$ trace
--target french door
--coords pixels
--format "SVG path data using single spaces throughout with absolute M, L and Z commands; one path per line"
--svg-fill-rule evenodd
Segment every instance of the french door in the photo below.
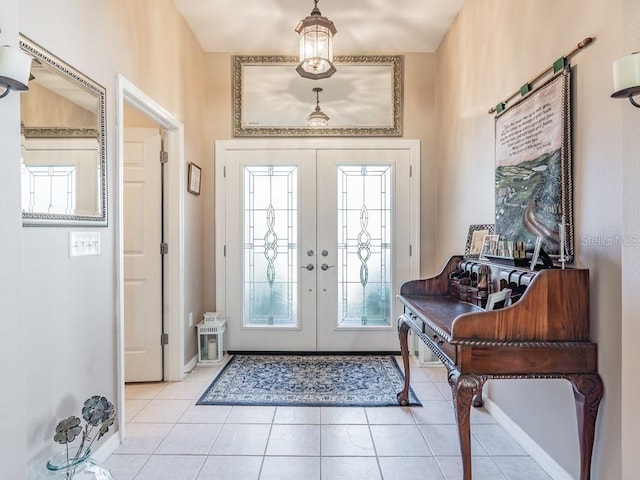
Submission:
M 217 260 L 217 308 L 227 319 L 229 349 L 271 351 L 388 351 L 399 349 L 394 321 L 402 311 L 395 297 L 401 283 L 418 275 L 418 207 L 417 176 L 419 145 L 417 141 L 349 142 L 315 140 L 292 142 L 218 142 L 216 146 Z

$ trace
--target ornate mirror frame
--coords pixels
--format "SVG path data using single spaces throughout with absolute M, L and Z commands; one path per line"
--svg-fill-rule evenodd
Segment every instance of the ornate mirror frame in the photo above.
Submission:
M 237 137 L 257 137 L 280 136 L 294 137 L 329 136 L 402 136 L 402 124 L 403 55 L 341 56 L 333 57 L 338 71 L 330 78 L 321 80 L 311 80 L 302 78 L 296 73 L 297 57 L 287 56 L 233 56 L 233 135 Z M 305 125 L 306 116 L 316 108 L 316 94 L 312 92 L 315 87 L 322 88 L 319 98 L 319 105 L 330 118 L 328 127 L 312 127 Z
M 31 139 L 60 139 L 64 140 L 75 139 L 95 139 L 97 143 L 97 164 L 98 168 L 96 182 L 97 191 L 95 192 L 96 204 L 95 213 L 70 214 L 27 211 L 23 208 L 22 216 L 24 226 L 69 226 L 74 225 L 86 227 L 108 225 L 107 206 L 107 161 L 106 138 L 106 116 L 105 112 L 106 98 L 106 89 L 24 35 L 20 34 L 19 41 L 21 49 L 33 58 L 37 62 L 62 78 L 68 80 L 95 97 L 97 106 L 95 114 L 96 118 L 95 128 L 84 128 L 64 127 L 56 125 L 38 126 L 24 126 L 22 132 L 27 142 Z

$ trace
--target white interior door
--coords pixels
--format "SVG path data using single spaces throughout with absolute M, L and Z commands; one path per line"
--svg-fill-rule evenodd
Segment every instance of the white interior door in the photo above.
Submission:
M 160 248 L 162 237 L 162 221 L 161 166 L 160 159 L 161 139 L 159 130 L 151 128 L 126 128 L 124 143 L 124 186 L 123 191 L 124 209 L 124 274 L 125 382 L 159 381 L 163 380 L 161 339 L 162 329 L 162 262 Z
M 411 167 L 419 158 L 418 142 L 403 143 L 403 148 L 339 147 L 335 141 L 285 148 L 218 148 L 216 153 L 219 215 L 218 275 L 217 306 L 227 318 L 229 350 L 288 351 L 395 351 L 399 349 L 395 323 L 402 309 L 394 298 L 401 283 L 418 275 L 417 182 L 411 182 Z

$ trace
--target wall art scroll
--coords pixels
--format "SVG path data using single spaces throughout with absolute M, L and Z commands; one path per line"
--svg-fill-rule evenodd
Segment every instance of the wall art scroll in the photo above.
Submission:
M 543 248 L 552 257 L 560 257 L 562 244 L 565 249 L 566 260 L 572 262 L 574 251 L 572 187 L 570 67 L 568 66 L 553 75 L 550 79 L 509 108 L 495 117 L 495 201 L 496 233 L 509 240 L 526 242 L 528 252 L 532 251 L 537 237 L 542 237 Z

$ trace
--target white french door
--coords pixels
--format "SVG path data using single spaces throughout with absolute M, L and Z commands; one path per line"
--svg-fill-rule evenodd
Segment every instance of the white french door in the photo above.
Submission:
M 217 308 L 227 319 L 229 349 L 271 351 L 393 351 L 399 348 L 394 324 L 402 309 L 395 297 L 401 283 L 418 276 L 418 181 L 413 181 L 411 169 L 418 170 L 420 144 L 416 141 L 315 141 L 290 142 L 218 142 L 216 146 L 217 182 Z

